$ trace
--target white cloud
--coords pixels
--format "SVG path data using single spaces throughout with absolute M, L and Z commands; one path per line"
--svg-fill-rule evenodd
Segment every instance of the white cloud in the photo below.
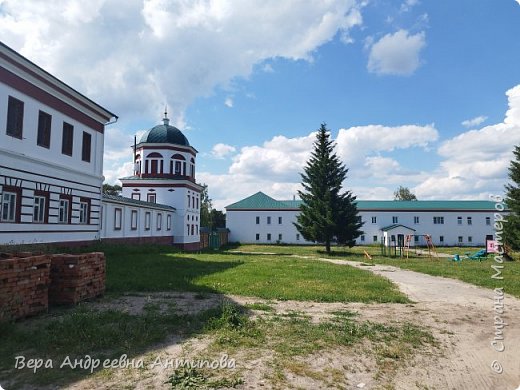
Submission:
M 248 77 L 256 65 L 268 59 L 279 57 L 297 60 L 311 60 L 313 51 L 340 33 L 362 23 L 360 7 L 355 0 L 309 1 L 258 1 L 236 2 L 221 0 L 210 0 L 193 2 L 178 0 L 91 0 L 86 7 L 85 2 L 80 0 L 35 2 L 31 0 L 3 0 L 0 18 L 0 35 L 5 43 L 123 118 L 155 117 L 162 109 L 165 102 L 169 102 L 170 116 L 177 126 L 183 123 L 183 112 L 196 98 L 210 95 L 216 86 L 226 86 L 234 77 Z
M 228 107 L 231 108 L 233 107 L 233 99 L 231 97 L 227 97 L 225 100 L 224 104 Z
M 418 0 L 405 0 L 402 4 L 401 3 L 400 12 L 407 12 L 411 10 L 414 6 L 418 4 Z
M 507 179 L 507 173 L 510 162 L 513 157 L 513 146 L 520 144 L 520 84 L 506 92 L 509 103 L 504 122 L 465 132 L 444 142 L 438 149 L 438 154 L 444 158 L 438 169 L 433 171 L 430 176 L 415 188 L 418 197 L 434 197 L 457 198 L 479 197 L 486 198 L 491 193 L 502 193 Z
M 297 137 L 276 136 L 260 145 L 243 146 L 233 160 L 227 174 L 220 175 L 204 172 L 198 174 L 198 181 L 209 184 L 211 198 L 218 199 L 218 204 L 224 206 L 261 190 L 276 198 L 291 198 L 300 187 L 301 174 L 312 150 L 317 133 L 313 132 L 305 136 Z M 340 129 L 336 138 L 338 154 L 350 170 L 348 176 L 354 178 L 363 178 L 358 183 L 365 183 L 351 188 L 360 196 L 367 199 L 391 197 L 392 191 L 379 185 L 366 186 L 367 176 L 386 183 L 403 183 L 403 180 L 417 182 L 423 178 L 423 173 L 409 172 L 392 158 L 380 156 L 379 152 L 390 152 L 397 149 L 407 149 L 413 147 L 425 147 L 437 139 L 438 134 L 433 125 L 420 126 L 410 125 L 391 127 L 373 125 Z
M 337 137 L 338 153 L 348 166 L 358 165 L 364 156 L 369 155 L 374 152 L 387 152 L 399 149 L 406 149 L 412 147 L 426 147 L 431 143 L 436 141 L 439 135 L 433 124 L 424 126 L 414 125 L 406 125 L 393 127 L 378 125 L 373 125 L 352 127 L 348 129 L 340 129 Z
M 488 117 L 486 116 L 478 116 L 476 117 L 471 119 L 465 120 L 462 122 L 461 123 L 464 127 L 469 128 L 477 126 L 486 121 Z
M 419 66 L 421 62 L 419 57 L 421 49 L 425 46 L 425 33 L 421 32 L 411 36 L 407 30 L 400 30 L 392 34 L 388 34 L 384 36 L 377 42 L 371 44 L 367 68 L 370 72 L 383 75 L 411 75 Z M 369 45 L 372 42 L 367 41 Z
M 213 157 L 220 159 L 224 158 L 230 154 L 236 151 L 236 148 L 233 146 L 221 143 L 220 143 L 213 145 L 212 151 L 211 153 Z

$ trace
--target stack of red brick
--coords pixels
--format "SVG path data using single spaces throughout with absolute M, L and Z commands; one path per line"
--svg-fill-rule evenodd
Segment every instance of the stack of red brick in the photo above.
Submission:
M 74 255 L 62 254 L 54 255 L 34 254 L 29 252 L 8 254 L 0 253 L 0 321 L 25 317 L 47 310 L 49 304 L 74 304 L 103 294 L 105 289 L 105 257 L 103 253 L 91 253 Z
M 48 287 L 50 283 L 50 268 L 51 260 L 48 255 L 34 255 L 30 253 L 22 253 L 4 254 L 3 252 L 0 256 L 0 321 L 14 319 L 28 316 L 36 314 L 42 311 L 46 311 L 48 307 Z
M 103 294 L 105 289 L 105 257 L 103 253 L 98 252 L 77 255 L 63 254 L 53 255 L 51 263 L 51 284 L 49 288 L 49 299 L 51 304 L 75 304 L 81 301 L 98 296 Z

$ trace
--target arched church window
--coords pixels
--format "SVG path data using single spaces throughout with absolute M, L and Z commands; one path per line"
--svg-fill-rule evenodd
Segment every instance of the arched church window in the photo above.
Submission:
M 163 173 L 163 157 L 160 153 L 154 152 L 147 155 L 147 159 L 150 163 L 149 170 L 150 171 L 145 173 L 156 174 Z
M 185 160 L 184 156 L 180 154 L 175 154 L 171 157 L 170 166 L 170 174 L 179 175 L 183 175 L 183 163 Z

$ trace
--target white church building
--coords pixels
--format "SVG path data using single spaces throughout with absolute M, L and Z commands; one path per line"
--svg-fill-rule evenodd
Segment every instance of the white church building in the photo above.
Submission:
M 179 130 L 169 124 L 166 116 L 162 124 L 151 129 L 144 135 L 134 150 L 135 176 L 120 179 L 123 184 L 123 196 L 102 196 L 104 139 L 106 126 L 117 121 L 117 116 L 64 83 L 4 44 L 0 42 L 0 245 L 47 243 L 83 244 L 97 240 L 124 242 L 174 244 L 186 249 L 198 249 L 201 187 L 195 183 L 195 160 L 197 152 Z M 133 155 L 129 145 L 129 159 Z
M 358 200 L 357 206 L 361 220 L 363 233 L 355 243 L 362 245 L 378 244 L 397 245 L 404 242 L 405 235 L 415 236 L 410 245 L 425 245 L 425 235 L 430 235 L 434 246 L 484 246 L 487 239 L 492 240 L 494 232 L 493 223 L 495 202 L 481 200 L 426 200 L 422 201 Z M 312 244 L 312 242 L 305 241 L 294 225 L 300 210 L 301 200 L 277 200 L 261 192 L 259 192 L 226 207 L 226 226 L 230 231 L 229 242 L 272 244 L 276 243 L 299 244 Z

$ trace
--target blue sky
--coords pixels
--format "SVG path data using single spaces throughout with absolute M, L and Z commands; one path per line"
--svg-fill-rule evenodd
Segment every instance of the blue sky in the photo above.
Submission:
M 350 170 L 345 186 L 363 199 L 390 199 L 398 185 L 408 186 L 422 199 L 461 199 L 484 198 L 502 192 L 513 145 L 520 144 L 520 3 L 516 0 L 438 1 L 401 0 L 272 2 L 132 0 L 95 0 L 86 10 L 80 1 L 52 1 L 30 6 L 24 1 L 0 0 L 0 34 L 5 43 L 120 116 L 120 121 L 106 130 L 105 176 L 111 183 L 130 171 L 132 136 L 158 123 L 166 103 L 173 123 L 183 130 L 199 154 L 197 162 L 198 181 L 207 183 L 216 207 L 222 207 L 260 190 L 278 198 L 291 198 L 299 188 L 299 174 L 312 146 L 313 132 L 325 121 L 338 145 L 338 153 Z

